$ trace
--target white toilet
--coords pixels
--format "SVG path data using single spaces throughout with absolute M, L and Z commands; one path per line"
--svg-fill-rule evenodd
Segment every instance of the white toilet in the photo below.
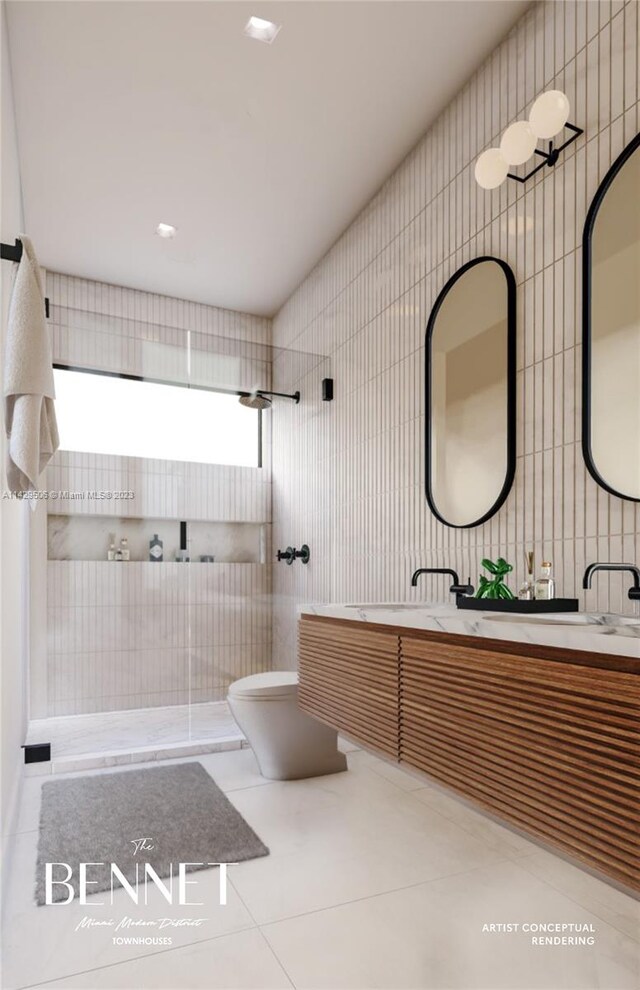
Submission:
M 255 754 L 262 775 L 266 778 L 284 780 L 318 776 L 347 770 L 346 757 L 337 749 L 337 732 L 300 710 L 298 706 L 298 673 L 290 671 L 275 671 L 248 676 L 232 683 L 228 691 L 228 703 L 233 716 L 244 733 Z

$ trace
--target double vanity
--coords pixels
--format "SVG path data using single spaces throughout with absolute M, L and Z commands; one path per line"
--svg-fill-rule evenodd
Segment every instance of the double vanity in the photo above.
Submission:
M 452 789 L 495 816 L 630 889 L 640 892 L 640 676 L 640 618 L 579 614 L 575 586 L 561 589 L 574 598 L 556 599 L 549 557 L 533 580 L 533 550 L 525 548 L 528 578 L 520 590 L 522 601 L 502 582 L 514 562 L 481 560 L 494 579 L 481 575 L 477 593 L 450 568 L 420 568 L 412 574 L 412 587 L 424 573 L 449 574 L 459 608 L 443 605 L 334 605 L 301 608 L 299 644 L 300 707 L 333 728 Z M 498 257 L 472 257 L 452 274 L 433 303 L 425 338 L 424 454 L 426 499 L 432 517 L 448 530 L 438 533 L 440 546 L 452 546 L 459 557 L 473 558 L 480 536 L 465 540 L 465 531 L 485 523 L 500 510 L 512 490 L 518 454 L 516 406 L 532 405 L 531 385 L 525 399 L 517 396 L 517 283 L 509 264 Z M 637 288 L 640 253 L 637 191 L 640 181 L 640 133 L 629 142 L 602 180 L 586 216 L 582 246 L 582 449 L 590 479 L 611 497 L 640 504 L 640 306 Z M 634 576 L 628 599 L 640 603 L 640 570 L 633 564 L 595 562 L 587 567 L 582 584 L 587 590 L 596 571 L 628 571 Z M 548 552 L 553 544 L 545 522 L 526 524 L 528 547 Z M 547 415 L 543 404 L 554 400 L 552 378 L 536 401 L 540 420 Z M 573 494 L 561 487 L 543 496 L 570 502 Z M 462 530 L 462 540 L 449 538 L 449 530 Z
M 476 611 L 464 613 L 449 605 L 370 604 L 301 607 L 299 627 L 299 701 L 304 710 L 358 742 L 449 787 L 488 812 L 632 890 L 640 891 L 638 816 L 640 802 L 640 618 L 578 613 L 526 615 Z

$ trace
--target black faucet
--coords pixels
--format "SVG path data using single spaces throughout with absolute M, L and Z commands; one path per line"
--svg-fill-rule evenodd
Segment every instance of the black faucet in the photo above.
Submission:
M 627 593 L 630 600 L 640 600 L 640 568 L 633 565 L 622 563 L 592 563 L 586 567 L 583 579 L 583 589 L 589 589 L 591 586 L 592 577 L 595 572 L 600 570 L 607 571 L 629 571 L 633 576 L 633 584 Z
M 413 574 L 411 578 L 411 586 L 416 588 L 420 574 L 449 574 L 452 578 L 453 582 L 449 589 L 451 593 L 458 595 L 472 595 L 474 592 L 474 586 L 469 582 L 465 585 L 460 585 L 460 580 L 456 571 L 449 568 L 419 568 Z

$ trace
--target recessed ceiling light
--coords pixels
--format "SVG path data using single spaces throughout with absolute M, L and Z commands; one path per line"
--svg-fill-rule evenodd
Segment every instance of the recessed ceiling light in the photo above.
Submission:
M 156 228 L 156 234 L 163 238 L 172 238 L 177 234 L 177 229 L 175 226 L 165 223 L 159 223 Z
M 279 31 L 281 26 L 269 21 L 252 15 L 249 19 L 245 27 L 244 32 L 248 37 L 270 44 L 274 41 Z

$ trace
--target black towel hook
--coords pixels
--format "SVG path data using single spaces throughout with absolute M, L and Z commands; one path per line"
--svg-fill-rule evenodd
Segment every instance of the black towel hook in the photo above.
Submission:
M 23 246 L 21 240 L 16 237 L 15 245 L 0 243 L 0 256 L 1 260 L 9 260 L 16 263 L 20 262 L 23 252 Z M 45 315 L 48 319 L 50 315 L 50 302 L 47 296 L 44 300 L 45 306 Z
M 19 263 L 21 259 L 23 251 L 23 246 L 21 241 L 16 238 L 15 245 L 11 245 L 3 243 L 0 244 L 0 255 L 2 260 L 8 260 Z

